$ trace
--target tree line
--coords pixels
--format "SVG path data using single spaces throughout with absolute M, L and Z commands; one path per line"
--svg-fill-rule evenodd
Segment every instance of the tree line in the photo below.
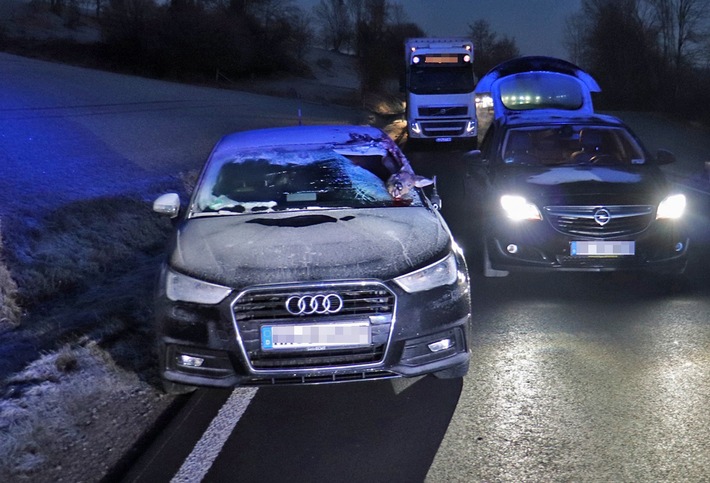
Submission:
M 565 27 L 565 44 L 571 60 L 589 71 L 597 80 L 602 88 L 599 106 L 610 109 L 631 109 L 660 111 L 682 115 L 687 118 L 710 122 L 710 114 L 706 106 L 710 105 L 710 2 L 706 0 L 583 0 L 580 11 L 568 18 Z
M 282 72 L 307 75 L 307 66 L 301 61 L 308 46 L 316 45 L 356 57 L 360 68 L 361 90 L 367 92 L 386 90 L 404 74 L 403 45 L 407 37 L 426 36 L 426 31 L 407 19 L 405 3 L 391 0 L 320 0 L 310 12 L 298 7 L 293 0 L 44 0 L 54 13 L 63 13 L 76 21 L 76 11 L 89 12 L 100 21 L 102 39 L 98 51 L 103 62 L 138 73 L 178 79 L 211 78 L 217 73 L 231 79 L 266 76 Z M 710 0 L 582 0 L 580 10 L 566 20 L 564 40 L 569 59 L 591 73 L 603 88 L 596 103 L 602 108 L 660 110 L 710 122 L 710 112 L 696 108 L 710 103 Z M 468 34 L 475 46 L 474 70 L 479 78 L 498 63 L 521 55 L 515 39 L 493 31 L 486 20 L 480 19 L 470 24 Z

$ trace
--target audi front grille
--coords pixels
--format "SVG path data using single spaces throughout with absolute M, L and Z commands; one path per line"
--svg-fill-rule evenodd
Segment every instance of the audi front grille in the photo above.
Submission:
M 249 289 L 239 294 L 232 306 L 235 326 L 250 364 L 255 369 L 310 369 L 322 367 L 343 367 L 381 362 L 384 357 L 390 333 L 395 304 L 395 295 L 381 283 L 367 282 L 363 283 L 353 283 L 283 286 Z M 261 325 L 275 326 L 283 324 L 343 322 L 353 320 L 369 320 L 372 343 L 366 347 L 332 349 L 312 351 L 301 350 L 267 351 L 261 349 Z M 333 313 L 324 307 L 327 300 L 332 301 L 331 310 L 340 309 Z
M 654 219 L 654 207 L 646 205 L 615 205 L 613 206 L 552 206 L 544 207 L 546 217 L 553 228 L 566 235 L 581 237 L 610 238 L 635 235 L 647 229 Z M 605 210 L 604 218 L 597 215 L 601 210 Z

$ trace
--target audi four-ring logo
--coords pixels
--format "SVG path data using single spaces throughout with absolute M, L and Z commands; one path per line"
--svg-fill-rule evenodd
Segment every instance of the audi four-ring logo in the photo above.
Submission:
M 337 294 L 331 293 L 329 294 L 306 295 L 298 296 L 292 296 L 287 299 L 285 305 L 287 311 L 293 315 L 333 314 L 338 312 L 344 307 L 343 299 Z

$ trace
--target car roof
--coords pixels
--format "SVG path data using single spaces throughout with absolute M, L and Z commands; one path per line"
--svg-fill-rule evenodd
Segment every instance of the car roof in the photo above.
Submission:
M 223 152 L 230 152 L 261 148 L 321 146 L 371 144 L 381 144 L 390 140 L 388 136 L 380 129 L 369 126 L 339 125 L 316 125 L 314 126 L 298 126 L 270 128 L 237 132 L 224 136 L 217 144 L 213 152 L 213 156 Z
M 593 124 L 606 125 L 620 127 L 626 127 L 622 120 L 614 116 L 596 113 L 590 115 L 586 114 L 572 113 L 566 114 L 557 110 L 552 114 L 544 110 L 531 110 L 529 111 L 519 111 L 506 117 L 496 120 L 502 125 L 509 127 L 518 127 L 534 125 L 539 126 L 566 124 Z

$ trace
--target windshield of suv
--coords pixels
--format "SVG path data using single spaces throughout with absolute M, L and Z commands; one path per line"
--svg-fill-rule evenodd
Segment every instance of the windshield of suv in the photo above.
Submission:
M 228 159 L 219 161 L 213 160 L 206 170 L 196 191 L 193 214 L 204 213 L 249 213 L 292 210 L 397 206 L 402 204 L 401 200 L 395 202 L 386 188 L 386 179 L 396 171 L 394 164 L 389 164 L 387 155 L 347 156 L 327 148 L 291 150 L 281 148 L 261 151 L 240 151 Z M 423 204 L 417 192 L 413 190 L 404 204 L 410 206 Z
M 501 152 L 503 164 L 538 166 L 571 165 L 639 165 L 647 163 L 642 149 L 625 129 L 618 127 L 568 124 L 553 126 L 540 126 L 510 129 L 505 136 Z

